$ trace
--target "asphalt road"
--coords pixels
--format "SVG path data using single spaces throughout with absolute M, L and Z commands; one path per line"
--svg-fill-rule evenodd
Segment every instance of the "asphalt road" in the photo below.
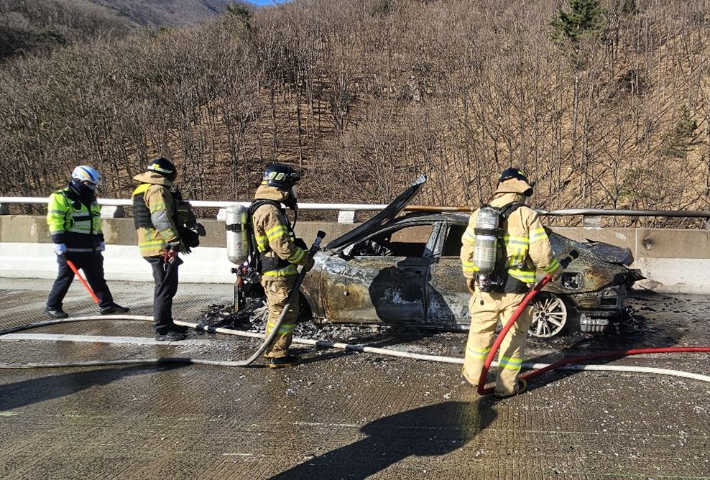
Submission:
M 197 366 L 124 366 L 0 371 L 0 479 L 330 479 L 399 478 L 544 479 L 710 479 L 710 384 L 671 377 L 611 372 L 550 373 L 531 382 L 529 393 L 505 400 L 479 396 L 459 378 L 459 366 L 304 347 L 304 363 L 293 369 L 269 370 L 260 363 L 249 369 Z M 639 346 L 710 345 L 710 297 L 638 293 L 628 302 L 634 313 L 609 334 L 593 337 L 577 334 L 546 342 L 531 341 L 525 359 L 545 362 L 564 356 Z M 172 346 L 16 340 L 0 340 L 0 363 L 10 363 L 181 356 L 221 360 L 245 359 L 259 344 L 256 340 L 191 333 L 189 343 Z M 462 356 L 465 334 L 419 332 L 359 328 L 330 330 L 329 337 L 421 353 Z M 50 282 L 0 280 L 0 329 L 39 320 Z M 198 320 L 213 305 L 227 304 L 232 294 L 230 285 L 182 285 L 174 309 L 181 320 Z M 125 337 L 151 337 L 150 323 L 104 320 L 38 328 L 30 332 Z M 703 353 L 636 357 L 607 362 L 616 365 L 652 366 L 709 374 L 710 356 Z M 132 313 L 150 314 L 151 285 L 111 283 L 117 302 L 133 307 Z M 77 283 L 71 290 L 64 308 L 74 316 L 97 313 Z

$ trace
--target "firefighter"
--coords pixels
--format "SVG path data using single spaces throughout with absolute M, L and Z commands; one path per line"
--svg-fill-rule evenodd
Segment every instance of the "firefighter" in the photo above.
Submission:
M 307 252 L 304 244 L 296 239 L 291 225 L 281 204 L 291 209 L 297 209 L 295 186 L 301 176 L 289 166 L 275 163 L 266 168 L 262 182 L 255 194 L 255 200 L 249 208 L 254 238 L 260 259 L 261 284 L 267 297 L 268 319 L 266 329 L 267 336 L 273 329 L 281 314 L 298 275 L 297 265 L 302 265 L 307 272 L 313 265 L 313 260 Z M 299 314 L 299 302 L 293 302 L 284 319 L 272 344 L 265 352 L 269 368 L 279 368 L 295 366 L 300 362 L 300 358 L 289 352 L 294 326 Z
M 74 278 L 74 271 L 67 265 L 67 260 L 72 261 L 77 268 L 83 270 L 87 280 L 99 300 L 100 314 L 126 313 L 130 310 L 115 303 L 104 277 L 103 257 L 101 252 L 105 251 L 104 237 L 101 229 L 100 208 L 95 195 L 95 189 L 99 185 L 101 177 L 98 171 L 88 166 L 77 166 L 72 173 L 72 179 L 64 189 L 55 192 L 49 197 L 47 221 L 58 264 L 58 274 L 48 297 L 45 313 L 54 318 L 65 318 L 69 315 L 62 310 L 62 302 Z
M 502 248 L 495 260 L 497 273 L 492 280 L 481 276 L 474 261 L 476 246 L 477 224 L 480 208 L 471 215 L 468 226 L 462 238 L 461 261 L 468 288 L 472 295 L 469 305 L 471 324 L 462 372 L 465 379 L 473 385 L 477 386 L 483 366 L 494 340 L 494 334 L 498 321 L 505 325 L 522 301 L 536 278 L 536 267 L 556 278 L 561 274 L 562 268 L 554 256 L 548 236 L 536 213 L 524 204 L 526 199 L 532 195 L 534 189 L 523 172 L 515 168 L 509 168 L 502 172 L 493 199 L 489 205 L 504 215 L 500 220 L 497 242 Z M 526 387 L 525 381 L 519 377 L 526 338 L 532 321 L 531 307 L 527 307 L 510 330 L 501 344 L 498 358 L 499 364 L 494 395 L 503 398 L 522 393 Z
M 187 249 L 179 233 L 176 203 L 172 190 L 177 174 L 175 166 L 167 158 L 159 157 L 150 162 L 146 172 L 133 177 L 139 184 L 132 196 L 133 212 L 138 244 L 141 255 L 151 265 L 155 284 L 153 310 L 155 339 L 159 341 L 174 341 L 183 340 L 187 331 L 187 327 L 175 325 L 172 316 L 172 302 L 178 288 L 178 268 L 182 261 L 179 257 L 179 253 L 186 253 Z

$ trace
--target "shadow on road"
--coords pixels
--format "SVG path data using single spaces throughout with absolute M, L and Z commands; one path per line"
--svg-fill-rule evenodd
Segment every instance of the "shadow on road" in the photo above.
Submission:
M 59 398 L 77 393 L 95 386 L 102 386 L 126 377 L 176 369 L 186 366 L 181 364 L 161 366 L 137 366 L 118 368 L 95 369 L 87 371 L 81 371 L 57 375 L 50 375 L 12 383 L 0 385 L 0 411 L 4 411 L 22 407 L 45 401 Z
M 410 456 L 438 456 L 447 454 L 461 448 L 487 427 L 497 416 L 496 411 L 492 408 L 495 402 L 494 398 L 482 397 L 470 402 L 447 402 L 419 408 L 381 418 L 364 426 L 360 431 L 365 437 L 355 442 L 300 464 L 271 478 L 280 480 L 325 478 L 330 479 L 363 479 L 382 471 L 394 464 Z

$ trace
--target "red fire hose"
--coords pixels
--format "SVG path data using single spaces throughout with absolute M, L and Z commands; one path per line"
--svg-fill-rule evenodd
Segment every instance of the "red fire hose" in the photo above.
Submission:
M 519 378 L 528 379 L 533 378 L 566 365 L 580 363 L 601 358 L 623 357 L 644 354 L 679 353 L 710 353 L 710 347 L 661 347 L 659 348 L 646 348 L 604 352 L 583 356 L 567 358 L 551 364 L 545 367 L 522 374 Z M 478 381 L 477 392 L 480 396 L 493 393 L 494 387 L 485 387 L 487 373 L 505 336 L 512 327 L 529 303 L 542 288 L 553 279 L 550 275 L 547 275 L 530 290 L 509 320 L 498 335 L 486 359 Z M 578 257 L 577 251 L 571 251 L 569 257 L 559 262 L 563 267 L 567 266 L 571 260 Z

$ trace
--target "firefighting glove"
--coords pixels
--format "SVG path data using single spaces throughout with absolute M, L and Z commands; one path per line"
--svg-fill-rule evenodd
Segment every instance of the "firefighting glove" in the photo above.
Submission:
M 313 258 L 309 256 L 308 255 L 308 260 L 303 266 L 303 271 L 307 272 L 311 270 L 313 267 L 315 262 Z
M 65 255 L 66 251 L 66 247 L 65 244 L 61 243 L 62 244 L 54 244 L 54 253 L 59 256 Z
M 178 256 L 180 249 L 180 245 L 178 241 L 174 243 L 169 243 L 167 249 L 163 250 L 163 258 L 166 263 L 173 263 Z
M 471 294 L 475 294 L 475 280 L 472 278 L 467 278 L 466 280 L 466 284 L 468 289 Z
M 104 252 L 106 249 L 105 242 L 100 242 L 99 249 L 99 251 Z

